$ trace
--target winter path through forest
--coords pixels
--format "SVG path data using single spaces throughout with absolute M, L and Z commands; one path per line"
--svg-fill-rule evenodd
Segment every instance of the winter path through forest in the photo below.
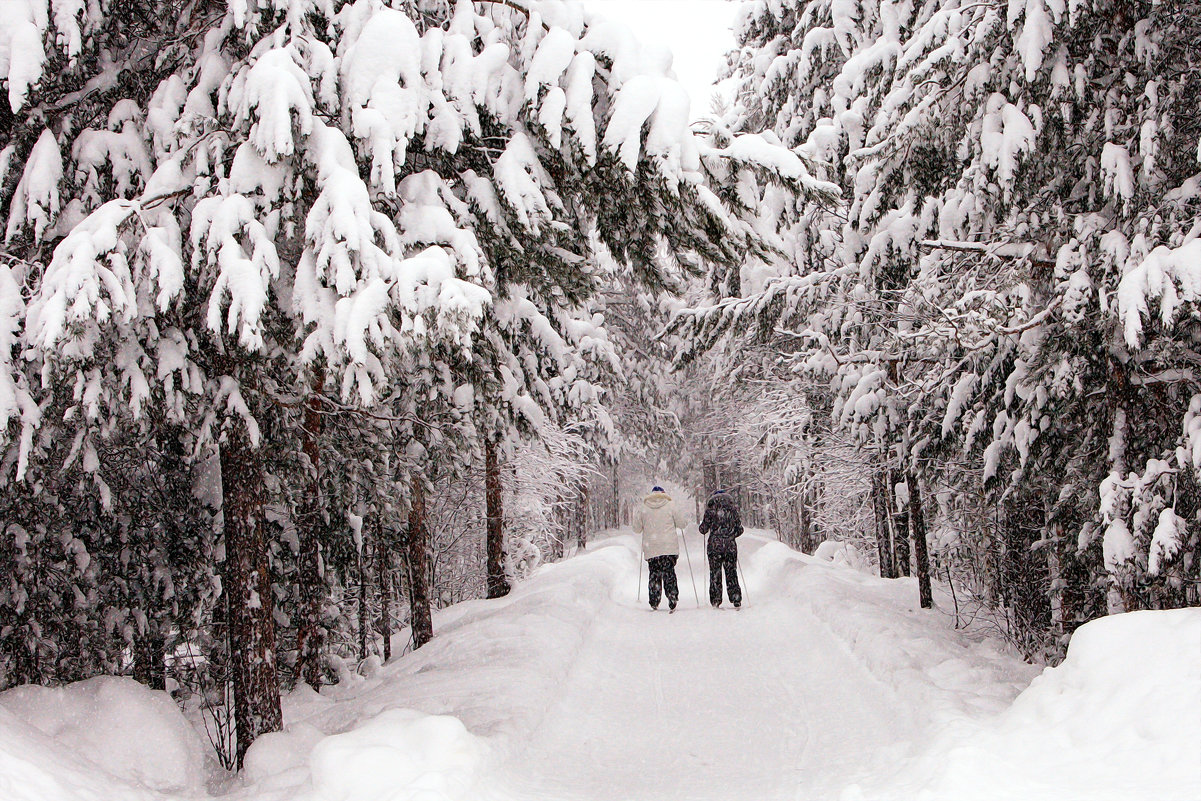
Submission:
M 949 599 L 936 594 L 936 609 L 919 610 L 913 579 L 882 579 L 851 566 L 797 553 L 763 533 L 749 532 L 739 541 L 748 602 L 741 612 L 707 607 L 703 550 L 694 527 L 686 539 L 696 576 L 696 595 L 689 586 L 688 559 L 678 565 L 682 593 L 678 613 L 650 612 L 638 577 L 638 541 L 626 532 L 592 536 L 588 551 L 542 567 L 503 599 L 462 602 L 436 613 L 434 641 L 383 666 L 368 663 L 317 693 L 303 685 L 284 697 L 284 731 L 263 736 L 250 748 L 242 774 L 204 773 L 203 745 L 172 703 L 127 679 L 104 677 L 56 691 L 38 687 L 8 694 L 0 710 L 0 797 L 7 801 L 484 801 L 1066 801 L 1196 801 L 1201 795 L 1201 609 L 1133 613 L 1097 620 L 1077 630 L 1065 664 L 1039 673 L 984 636 L 954 629 Z
M 703 545 L 696 534 L 687 537 L 694 560 L 696 594 L 690 586 L 687 560 L 680 559 L 681 601 L 677 614 L 650 613 L 643 588 L 637 607 L 631 592 L 600 614 L 560 693 L 529 745 L 514 758 L 510 767 L 515 797 L 534 799 L 781 799 L 829 797 L 860 775 L 895 758 L 896 744 L 915 732 L 906 709 L 891 688 L 873 678 L 866 666 L 798 598 L 780 596 L 780 575 L 765 576 L 755 555 L 766 540 L 746 536 L 742 551 L 749 568 L 748 604 L 742 612 L 712 610 L 708 604 Z

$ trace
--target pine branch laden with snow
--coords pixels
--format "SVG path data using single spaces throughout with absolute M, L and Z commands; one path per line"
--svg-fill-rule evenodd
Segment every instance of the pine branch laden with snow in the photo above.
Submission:
M 207 308 L 207 334 L 251 353 L 263 351 L 274 307 L 284 320 L 298 314 L 307 333 L 301 361 L 323 360 L 340 377 L 342 395 L 370 405 L 389 372 L 387 351 L 435 334 L 468 347 L 494 281 L 500 291 L 518 263 L 542 265 L 532 286 L 550 317 L 559 301 L 537 284 L 566 285 L 574 303 L 595 289 L 600 275 L 582 270 L 611 255 L 643 281 L 662 287 L 704 259 L 732 263 L 761 247 L 747 199 L 730 207 L 706 186 L 753 169 L 828 195 L 832 187 L 814 182 L 796 155 L 749 136 L 716 150 L 687 130 L 687 99 L 670 74 L 670 57 L 640 49 L 622 26 L 591 22 L 553 3 L 540 11 L 484 16 L 461 2 L 440 27 L 418 26 L 402 12 L 358 1 L 336 12 L 317 2 L 278 14 L 252 4 L 227 9 L 232 28 L 195 46 L 185 70 L 163 77 L 146 110 L 125 99 L 108 115 L 106 130 L 83 130 L 75 138 L 65 178 L 57 135 L 46 129 L 28 156 L 9 214 L 9 238 L 28 231 L 37 243 L 49 226 L 88 217 L 57 250 L 56 260 L 80 275 L 36 302 L 38 346 L 50 350 L 66 332 L 66 312 L 79 327 L 90 314 L 103 327 L 111 318 L 129 325 L 149 304 L 130 290 L 142 274 L 123 275 L 125 253 L 140 236 L 150 275 L 177 276 L 176 262 L 189 264 Z M 430 158 L 471 162 L 487 166 L 432 182 L 411 165 Z M 242 60 L 229 60 L 245 30 L 267 29 L 272 18 L 284 23 L 270 38 L 246 43 Z M 126 402 L 138 410 L 149 390 L 141 379 L 131 382 Z M 208 135 L 209 121 L 229 120 L 234 140 Z M 61 191 L 77 183 L 69 215 L 58 221 Z M 154 302 L 162 314 L 179 287 L 165 283 Z M 570 153 L 569 169 L 553 180 L 546 165 Z M 281 255 L 303 242 L 299 262 L 281 269 Z M 371 161 L 370 179 L 360 180 L 355 165 L 362 157 Z M 111 190 L 129 201 L 105 208 L 101 198 Z M 481 225 L 491 237 L 484 248 L 473 239 Z M 40 19 L 38 29 L 49 42 L 55 27 Z M 190 218 L 187 238 L 177 231 L 184 214 Z M 453 274 L 436 264 L 447 253 Z M 309 26 L 329 15 L 330 29 Z M 100 19 L 83 28 L 104 34 Z M 122 393 L 109 389 L 101 399 L 108 403 Z M 576 286 L 558 277 L 580 273 Z M 73 358 L 91 358 L 88 344 Z M 672 252 L 667 263 L 649 253 Z M 85 37 L 85 49 L 103 45 Z
M 726 139 L 765 128 L 812 165 L 814 178 L 838 184 L 846 201 L 837 207 L 809 202 L 784 215 L 776 241 L 790 257 L 756 271 L 746 269 L 711 280 L 718 297 L 678 315 L 670 330 L 681 339 L 682 364 L 718 343 L 768 342 L 803 376 L 832 384 L 835 419 L 863 443 L 938 472 L 968 493 L 980 478 L 1006 503 L 1017 504 L 1030 487 L 1047 498 L 1044 523 L 1060 519 L 1079 530 L 1104 530 L 1096 493 L 1112 464 L 1125 477 L 1129 459 L 1162 460 L 1197 477 L 1179 449 L 1187 401 L 1199 388 L 1189 352 L 1195 301 L 1194 248 L 1201 205 L 1196 178 L 1201 131 L 1184 110 L 1197 91 L 1196 21 L 1176 9 L 1142 3 L 1115 22 L 1102 4 L 934 2 L 911 4 L 822 2 L 747 3 L 735 30 L 741 45 L 729 68 L 742 87 L 725 123 Z M 1160 504 L 1190 490 L 1157 482 L 1125 515 L 1144 573 Z M 1094 574 L 1106 572 L 1096 540 L 1082 534 L 1079 557 Z M 1195 556 L 1158 544 L 1154 551 L 1191 563 Z M 1166 596 L 1185 591 L 1177 579 L 1161 581 Z M 1112 438 L 1118 418 L 1130 421 L 1121 439 Z M 1107 80 L 1117 70 L 1128 77 L 1120 86 Z
M 440 474 L 477 467 L 483 438 L 527 450 L 542 447 L 570 492 L 552 500 L 537 496 L 529 527 L 576 508 L 587 462 L 620 448 L 618 401 L 640 377 L 623 365 L 624 349 L 641 346 L 646 332 L 616 330 L 603 289 L 620 285 L 651 307 L 693 275 L 783 250 L 777 223 L 798 194 L 831 202 L 836 188 L 814 177 L 809 159 L 768 136 L 723 140 L 690 131 L 688 102 L 662 49 L 642 47 L 623 27 L 590 18 L 574 3 L 447 4 L 418 13 L 372 0 L 94 4 L 17 1 L 14 24 L 0 29 L 0 73 L 14 117 L 0 151 L 0 190 L 7 254 L 0 280 L 0 462 L 14 508 L 38 509 L 39 522 L 21 519 L 38 558 L 3 552 L 22 578 L 0 606 L 22 609 L 44 554 L 77 557 L 79 627 L 102 615 L 113 639 L 80 662 L 90 671 L 127 647 L 153 654 L 176 635 L 201 652 L 214 647 L 204 629 L 218 599 L 233 598 L 238 642 L 234 695 L 245 724 L 232 759 L 279 719 L 275 689 L 292 629 L 319 627 L 322 597 L 362 566 L 342 552 L 342 508 L 364 516 L 364 553 L 379 529 L 401 528 Z M 74 528 L 128 536 L 156 573 L 131 575 L 99 541 L 46 545 Z M 187 534 L 203 547 L 169 565 L 161 537 L 174 513 L 205 529 Z M 127 617 L 107 601 L 124 580 L 140 594 Z M 49 654 L 69 647 L 31 632 L 28 620 L 11 631 Z M 159 511 L 114 533 L 103 523 L 153 503 Z M 199 633 L 171 633 L 172 615 L 194 616 Z M 98 564 L 121 578 L 110 584 L 94 576 Z M 268 570 L 281 592 L 263 591 Z M 36 601 L 53 605 L 53 584 Z M 765 195 L 780 207 L 761 212 Z

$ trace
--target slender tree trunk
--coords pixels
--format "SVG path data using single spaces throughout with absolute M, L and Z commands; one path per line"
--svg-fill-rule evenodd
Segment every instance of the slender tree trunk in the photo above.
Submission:
M 237 737 L 236 764 L 240 770 L 247 748 L 262 734 L 281 730 L 282 725 L 273 612 L 274 603 L 266 540 L 261 526 L 263 477 L 259 454 L 250 446 L 245 431 L 232 427 L 220 453 L 222 481 L 225 557 L 223 564 L 223 585 L 229 601 L 230 655 Z
M 1111 375 L 1108 388 L 1110 400 L 1112 424 L 1111 435 L 1109 442 L 1109 464 L 1111 471 L 1122 477 L 1126 472 L 1127 413 L 1122 401 L 1128 388 L 1123 366 L 1111 355 L 1110 364 Z M 1134 610 L 1138 608 L 1129 590 L 1131 578 L 1129 564 L 1114 565 L 1103 564 L 1109 579 L 1107 594 L 1107 612 L 1112 615 Z
M 484 445 L 485 457 L 486 540 L 487 544 L 487 598 L 501 598 L 509 593 L 510 586 L 506 579 L 504 567 L 505 562 L 503 512 L 503 498 L 499 462 L 496 444 L 490 440 L 486 440 Z
M 932 595 L 926 531 L 919 484 L 914 473 L 907 473 L 907 480 L 909 495 L 910 519 L 919 589 L 920 604 L 922 608 L 932 608 Z
M 872 494 L 876 525 L 877 544 L 880 576 L 886 578 L 896 578 L 894 556 L 891 543 L 889 519 L 889 508 L 886 497 L 887 487 L 887 473 L 883 470 L 875 470 L 872 475 Z
M 616 530 L 620 525 L 620 497 L 619 474 L 619 461 L 615 458 L 613 459 L 611 472 L 612 494 L 612 506 L 609 527 Z
M 361 547 L 358 559 L 359 584 L 358 593 L 358 616 L 359 656 L 360 660 L 365 660 L 368 655 L 368 635 L 370 628 L 369 597 L 369 560 L 366 553 L 366 543 L 364 542 Z
M 407 540 L 411 617 L 414 649 L 421 647 L 432 639 L 433 635 L 429 580 L 429 534 L 426 526 L 425 491 L 423 478 L 415 472 L 412 477 L 409 522 Z
M 1049 595 L 1052 635 L 1061 643 L 1066 628 L 1067 608 L 1065 593 L 1067 583 L 1063 574 L 1061 554 L 1063 531 L 1063 526 L 1059 523 L 1052 523 L 1046 527 L 1044 535 L 1046 542 L 1044 548 L 1046 554 L 1049 583 Z
M 378 630 L 383 641 L 383 660 L 387 663 L 391 658 L 391 626 L 390 603 L 391 590 L 390 561 L 390 550 L 384 540 L 382 521 L 377 524 L 376 562 L 377 568 L 377 584 L 380 601 L 380 613 Z
M 133 646 L 133 678 L 140 683 L 154 690 L 166 690 L 165 639 L 157 634 L 148 633 L 135 635 Z
M 907 577 L 911 575 L 910 552 L 910 530 L 911 526 L 910 511 L 896 502 L 896 486 L 900 483 L 901 477 L 900 470 L 891 470 L 887 475 L 887 486 L 886 499 L 890 509 L 894 509 L 894 513 L 890 515 L 890 519 L 894 524 L 893 532 L 894 576 L 902 576 Z M 912 499 L 910 499 L 910 510 L 912 507 Z
M 319 440 L 322 430 L 322 418 L 320 412 L 320 398 L 323 388 L 323 374 L 317 373 L 312 393 L 306 402 L 302 426 L 302 450 L 309 462 L 309 474 L 298 522 L 299 552 L 298 577 L 300 600 L 299 609 L 296 674 L 314 690 L 319 690 L 322 684 L 321 665 L 324 647 L 324 631 L 321 618 L 326 594 L 326 588 L 321 569 L 320 534 L 324 517 L 320 495 Z
M 801 547 L 802 551 L 808 554 L 812 554 L 815 549 L 813 539 L 813 532 L 810 507 L 809 502 L 809 490 L 805 488 L 802 492 L 800 499 L 800 507 Z
M 581 552 L 586 549 L 588 537 L 590 500 L 589 495 L 589 487 L 585 483 L 581 488 L 580 514 L 581 518 L 578 533 L 577 549 Z
M 703 506 L 705 499 L 713 494 L 717 488 L 717 483 L 716 464 L 711 460 L 706 460 L 702 462 L 702 479 L 701 496 L 697 497 L 698 505 Z

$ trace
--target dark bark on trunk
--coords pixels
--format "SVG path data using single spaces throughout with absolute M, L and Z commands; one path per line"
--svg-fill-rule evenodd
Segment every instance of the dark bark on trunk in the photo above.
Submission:
M 323 378 L 319 375 L 316 379 L 312 394 L 306 402 L 302 428 L 302 450 L 309 462 L 310 472 L 298 522 L 299 552 L 298 576 L 300 599 L 297 633 L 297 650 L 296 675 L 315 690 L 319 690 L 322 684 L 321 666 L 324 646 L 324 631 L 321 618 L 327 588 L 321 574 L 320 532 L 324 518 L 320 495 L 319 440 L 322 430 L 322 420 L 319 409 L 319 398 L 323 388 Z
M 142 635 L 135 636 L 133 651 L 133 678 L 140 683 L 155 690 L 166 690 L 165 641 L 163 637 L 151 634 Z
M 359 573 L 358 610 L 359 656 L 360 660 L 365 660 L 368 655 L 368 635 L 370 627 L 369 598 L 369 561 L 366 551 L 366 545 L 364 541 L 358 560 Z
M 609 527 L 615 529 L 619 527 L 620 523 L 620 498 L 619 475 L 619 466 L 618 462 L 615 458 L 612 464 L 611 474 L 612 490 L 612 505 L 610 512 Z
M 800 504 L 801 547 L 804 552 L 811 555 L 815 549 L 808 490 L 804 490 L 801 495 Z
M 718 476 L 716 463 L 712 461 L 707 461 L 702 464 L 703 484 L 703 491 L 705 498 L 697 499 L 703 502 L 709 496 L 711 496 L 718 488 Z
M 506 579 L 504 568 L 505 555 L 504 548 L 503 498 L 499 462 L 496 444 L 487 439 L 484 446 L 485 455 L 486 542 L 487 546 L 487 564 L 486 589 L 488 598 L 498 598 L 507 595 L 511 589 Z
M 895 513 L 890 516 L 894 523 L 893 538 L 895 576 L 909 577 L 911 573 L 910 554 L 910 510 L 897 507 L 896 498 L 896 487 L 902 478 L 899 470 L 889 471 L 886 498 L 890 510 L 895 508 Z M 910 508 L 913 500 L 910 499 Z
M 881 577 L 888 578 L 897 578 L 895 562 L 891 542 L 889 519 L 889 507 L 886 496 L 887 488 L 887 473 L 881 469 L 872 473 L 872 493 L 875 516 L 879 567 Z
M 909 497 L 910 517 L 919 590 L 920 606 L 924 608 L 932 608 L 932 595 L 926 531 L 919 484 L 914 473 L 907 473 Z
M 273 596 L 266 540 L 261 526 L 263 477 L 259 454 L 251 447 L 245 433 L 237 428 L 230 430 L 220 452 L 221 465 L 225 552 L 222 572 L 224 591 L 228 597 L 231 673 L 233 685 L 237 740 L 236 765 L 241 769 L 247 748 L 262 734 L 281 730 L 282 726 L 273 613 Z
M 580 523 L 578 531 L 578 536 L 577 547 L 579 551 L 585 550 L 587 544 L 589 523 L 589 510 L 590 506 L 588 485 L 584 485 L 581 490 L 580 513 Z
M 429 537 L 425 519 L 426 514 L 423 479 L 415 473 L 412 478 L 407 548 L 412 632 L 414 650 L 429 642 L 433 636 L 429 581 Z
M 390 605 L 391 595 L 390 550 L 384 540 L 382 522 L 377 528 L 377 581 L 380 603 L 379 632 L 383 642 L 383 660 L 387 663 L 391 658 L 391 622 Z

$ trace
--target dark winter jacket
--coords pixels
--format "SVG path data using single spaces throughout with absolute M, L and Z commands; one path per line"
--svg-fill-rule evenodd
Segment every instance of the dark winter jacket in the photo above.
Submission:
M 725 541 L 732 543 L 733 539 L 741 535 L 744 530 L 740 520 L 738 508 L 733 498 L 725 493 L 717 493 L 712 496 L 707 503 L 702 521 L 699 527 L 700 534 L 708 534 L 710 543 Z

